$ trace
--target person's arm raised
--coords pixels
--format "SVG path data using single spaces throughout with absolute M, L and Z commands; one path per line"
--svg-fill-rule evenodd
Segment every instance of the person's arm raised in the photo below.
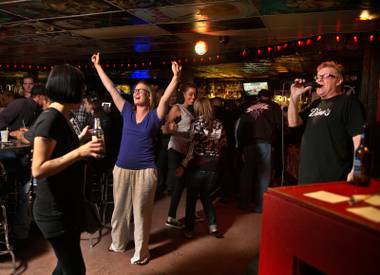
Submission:
M 125 101 L 125 99 L 120 95 L 118 91 L 114 86 L 113 82 L 111 80 L 104 71 L 101 65 L 100 64 L 100 55 L 101 54 L 97 53 L 92 55 L 91 60 L 92 61 L 97 72 L 104 86 L 110 94 L 118 110 L 121 112 L 123 108 Z
M 173 76 L 171 81 L 167 87 L 159 102 L 159 104 L 157 108 L 157 114 L 158 118 L 162 119 L 164 117 L 169 99 L 173 93 L 176 89 L 180 79 L 180 75 L 182 67 L 176 62 L 174 60 L 172 63 L 172 68 Z

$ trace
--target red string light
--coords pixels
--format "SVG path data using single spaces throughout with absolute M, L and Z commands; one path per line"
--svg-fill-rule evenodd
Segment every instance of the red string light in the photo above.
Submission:
M 301 40 L 300 40 L 297 42 L 298 46 L 303 46 L 304 44 L 305 43 Z
M 313 44 L 318 45 L 316 42 L 326 38 L 321 35 L 317 35 L 312 38 L 302 39 L 297 40 L 286 43 L 275 45 L 270 45 L 260 48 L 247 48 L 235 53 L 239 56 L 246 58 L 252 53 L 257 52 L 256 56 L 266 56 L 266 54 L 276 53 L 281 54 L 280 52 L 288 48 L 294 50 L 295 47 L 313 46 Z M 359 39 L 366 39 L 371 43 L 379 42 L 379 39 L 376 37 L 377 33 L 370 33 L 362 37 L 358 34 L 354 34 L 348 35 L 339 33 L 334 35 L 328 35 L 329 41 L 335 39 L 336 43 L 341 43 L 346 40 L 357 45 L 360 42 Z M 14 64 L 0 64 L 0 68 L 12 70 L 34 70 L 34 69 L 47 71 L 51 65 Z M 200 62 L 204 63 L 205 62 L 219 61 L 228 57 L 223 55 L 216 55 L 214 56 L 207 56 L 199 59 L 190 57 L 185 57 L 176 60 L 179 64 L 191 62 L 195 63 Z M 148 60 L 143 62 L 128 64 L 128 68 L 135 67 L 133 68 L 152 66 L 152 62 Z M 127 64 L 117 63 L 111 63 L 104 65 L 108 68 L 112 67 L 114 69 L 127 67 Z M 92 64 L 81 64 L 76 66 L 77 68 L 82 69 L 91 67 L 94 68 Z M 168 65 L 168 60 L 162 60 L 153 64 L 156 66 L 160 64 L 164 65 Z

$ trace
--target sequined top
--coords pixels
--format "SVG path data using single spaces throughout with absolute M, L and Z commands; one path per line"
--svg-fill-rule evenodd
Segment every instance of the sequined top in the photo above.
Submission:
M 199 156 L 206 157 L 219 158 L 222 146 L 226 145 L 226 137 L 224 128 L 222 124 L 219 120 L 215 119 L 212 121 L 210 127 L 203 117 L 199 116 L 192 124 L 190 132 L 192 139 L 186 158 L 182 161 L 181 166 L 187 167 L 190 160 L 194 158 Z

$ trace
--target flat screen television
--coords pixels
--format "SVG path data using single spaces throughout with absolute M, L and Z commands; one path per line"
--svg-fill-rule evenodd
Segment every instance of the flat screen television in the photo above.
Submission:
M 268 90 L 268 82 L 246 82 L 248 83 L 243 83 L 243 88 L 245 93 L 249 96 L 258 95 L 259 91 L 264 90 Z

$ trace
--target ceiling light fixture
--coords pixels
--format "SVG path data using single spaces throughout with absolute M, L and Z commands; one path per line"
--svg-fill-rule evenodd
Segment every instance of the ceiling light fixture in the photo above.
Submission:
M 199 41 L 197 41 L 195 45 L 194 49 L 197 55 L 204 55 L 208 50 L 208 46 L 206 42 L 201 40 Z
M 366 21 L 375 19 L 375 16 L 371 15 L 368 10 L 363 10 L 360 15 L 359 18 L 362 21 Z

